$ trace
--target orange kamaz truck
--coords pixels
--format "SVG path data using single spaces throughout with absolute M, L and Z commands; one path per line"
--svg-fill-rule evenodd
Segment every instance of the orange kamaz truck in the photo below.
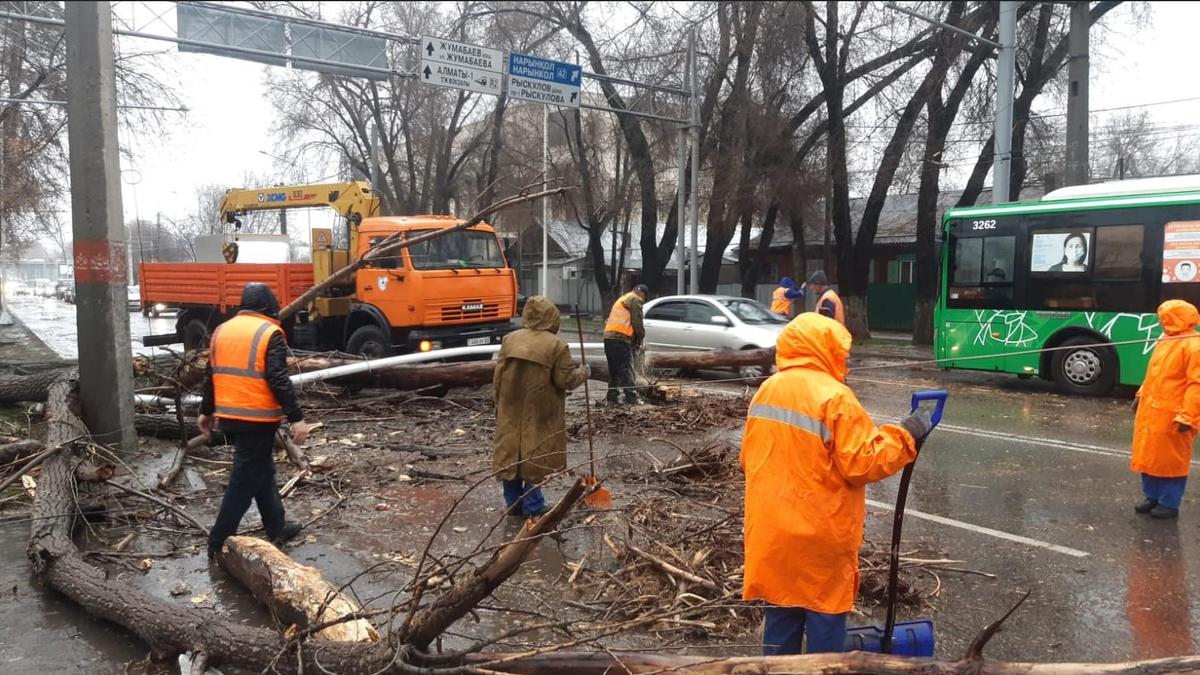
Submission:
M 374 244 L 398 232 L 413 237 L 435 230 L 451 228 L 463 221 L 449 215 L 379 216 L 379 201 L 365 181 L 344 183 L 228 190 L 221 205 L 221 220 L 228 226 L 221 249 L 222 262 L 172 263 L 143 263 L 140 268 L 141 307 L 177 311 L 176 333 L 145 337 L 147 346 L 182 342 L 188 350 L 205 346 L 214 328 L 236 313 L 243 287 L 251 281 L 270 285 L 283 306 L 364 253 Z M 290 346 L 301 349 L 342 351 L 372 357 L 449 347 L 494 344 L 517 327 L 513 319 L 517 302 L 516 275 L 508 266 L 493 228 L 484 223 L 404 249 L 359 270 L 347 284 L 335 287 L 284 323 Z M 312 262 L 246 262 L 250 236 L 240 237 L 240 217 L 251 211 L 290 209 L 329 206 L 346 220 L 336 243 L 334 229 L 312 228 Z

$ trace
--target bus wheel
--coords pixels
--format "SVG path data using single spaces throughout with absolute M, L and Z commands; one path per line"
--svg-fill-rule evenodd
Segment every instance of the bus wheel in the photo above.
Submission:
M 1095 340 L 1084 337 L 1075 337 L 1066 340 L 1054 354 L 1052 361 L 1052 374 L 1059 387 L 1066 393 L 1090 395 L 1102 394 L 1110 390 L 1115 382 L 1117 373 L 1117 359 L 1111 348 L 1106 346 L 1095 346 Z
M 210 339 L 210 333 L 207 325 L 203 320 L 196 318 L 192 318 L 185 324 L 183 336 L 185 351 L 191 351 L 206 348 Z
M 370 359 L 382 358 L 391 355 L 390 338 L 379 327 L 372 325 L 366 325 L 360 327 L 353 332 L 347 342 L 347 349 L 349 353 L 360 355 Z

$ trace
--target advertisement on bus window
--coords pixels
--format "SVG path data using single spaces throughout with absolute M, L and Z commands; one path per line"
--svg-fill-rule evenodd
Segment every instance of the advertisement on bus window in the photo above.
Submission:
M 1162 283 L 1196 283 L 1200 281 L 1200 221 L 1177 221 L 1167 223 L 1164 230 L 1164 240 L 1162 278 Z
M 1043 232 L 1033 234 L 1032 240 L 1030 272 L 1058 273 L 1082 273 L 1088 270 L 1091 236 L 1090 232 Z

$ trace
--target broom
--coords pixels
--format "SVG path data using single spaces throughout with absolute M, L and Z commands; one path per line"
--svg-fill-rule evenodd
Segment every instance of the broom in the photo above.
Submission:
M 596 475 L 593 442 L 593 431 L 591 413 L 591 404 L 588 378 L 585 377 L 584 383 L 588 449 L 589 459 L 589 471 L 590 475 L 584 478 L 584 485 L 592 489 L 584 498 L 584 502 L 587 507 L 595 509 L 609 509 L 612 505 L 612 495 L 605 487 L 598 485 L 599 481 Z M 586 357 L 581 318 L 578 305 L 575 305 L 575 315 L 580 347 L 581 366 L 586 367 Z

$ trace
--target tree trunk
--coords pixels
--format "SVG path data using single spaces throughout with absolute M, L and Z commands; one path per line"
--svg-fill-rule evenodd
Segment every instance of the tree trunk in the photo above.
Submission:
M 236 536 L 228 538 L 218 558 L 220 566 L 247 588 L 283 622 L 305 629 L 333 621 L 361 611 L 361 607 L 324 579 L 319 569 L 299 564 L 268 542 L 255 537 Z M 333 625 L 313 633 L 316 638 L 344 642 L 377 642 L 381 637 L 371 623 L 364 619 L 355 619 Z

